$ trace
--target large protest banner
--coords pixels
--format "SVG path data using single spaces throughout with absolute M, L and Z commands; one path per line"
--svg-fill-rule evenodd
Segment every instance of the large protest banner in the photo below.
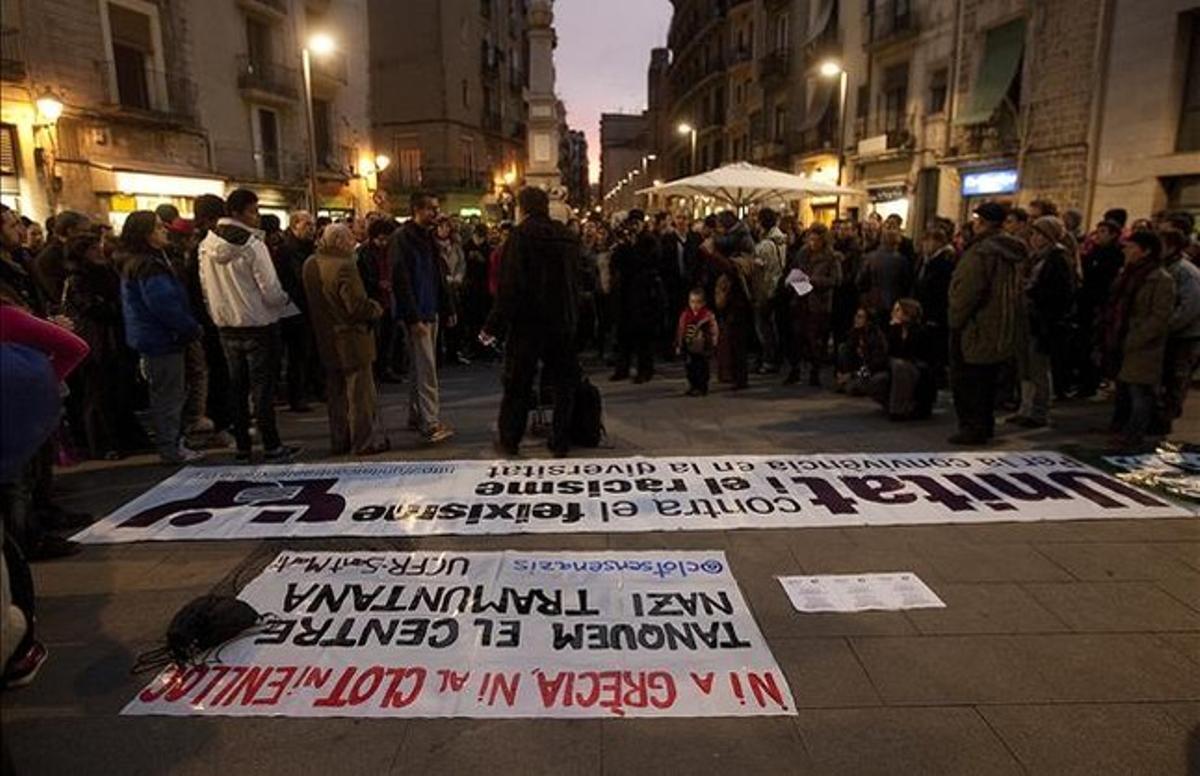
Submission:
M 1194 513 L 1064 455 L 1037 453 L 859 454 L 600 459 L 571 461 L 389 463 L 193 468 L 183 470 L 74 537 L 84 543 L 278 537 L 476 535 L 516 533 L 622 532 L 1163 517 L 1186 517 Z
M 787 682 L 767 647 L 721 552 L 637 552 L 561 553 L 508 551 L 501 553 L 282 553 L 240 593 L 240 599 L 273 618 L 265 625 L 224 646 L 215 658 L 199 666 L 166 669 L 127 705 L 123 714 L 270 716 L 454 717 L 664 717 L 793 715 L 796 708 Z

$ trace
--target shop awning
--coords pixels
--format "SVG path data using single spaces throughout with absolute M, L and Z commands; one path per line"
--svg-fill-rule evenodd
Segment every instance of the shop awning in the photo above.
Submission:
M 988 122 L 1017 75 L 1022 57 L 1025 38 L 1025 19 L 1017 19 L 988 31 L 983 56 L 969 100 L 965 108 L 956 118 L 954 123 L 958 125 L 968 125 Z
M 840 79 L 822 77 L 817 79 L 812 93 L 812 97 L 809 101 L 804 119 L 798 130 L 802 132 L 811 130 L 818 126 L 828 113 L 835 100 L 835 95 L 840 89 Z

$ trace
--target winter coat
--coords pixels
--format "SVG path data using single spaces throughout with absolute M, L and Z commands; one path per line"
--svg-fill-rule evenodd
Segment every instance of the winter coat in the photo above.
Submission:
M 173 271 L 165 254 L 159 252 L 121 256 L 119 260 L 122 270 L 121 295 L 127 345 L 144 356 L 159 356 L 183 351 L 187 344 L 201 336 L 203 331 L 191 313 L 186 288 Z
M 1063 245 L 1055 244 L 1036 254 L 1031 274 L 1026 284 L 1024 299 L 1027 310 L 1030 336 L 1035 340 L 1040 352 L 1048 353 L 1051 342 L 1057 337 L 1065 336 L 1061 325 L 1071 314 L 1075 289 L 1075 278 L 1069 254 Z
M 662 296 L 657 255 L 657 241 L 649 235 L 643 235 L 632 243 L 625 241 L 620 242 L 612 253 L 610 267 L 614 292 L 617 299 L 617 322 L 622 331 L 654 330 L 659 321 Z
M 896 300 L 909 296 L 913 279 L 913 262 L 899 251 L 880 247 L 866 256 L 859 273 L 859 287 L 864 295 L 864 304 L 878 315 L 884 317 L 888 316 Z
M 952 247 L 946 246 L 932 255 L 925 258 L 921 264 L 914 287 L 915 298 L 920 302 L 926 324 L 944 333 L 948 327 L 949 290 L 955 266 L 955 255 Z
M 1020 308 L 1020 268 L 1026 257 L 1026 246 L 1020 240 L 1002 232 L 996 232 L 974 240 L 957 264 L 952 277 L 949 296 L 948 321 L 951 331 L 959 335 L 962 359 L 968 364 L 996 364 L 1011 358 L 1015 350 Z
M 87 342 L 95 360 L 103 360 L 120 348 L 123 310 L 121 295 L 121 280 L 115 269 L 109 264 L 98 264 L 87 262 L 70 270 L 65 283 L 63 299 L 63 313 L 73 321 L 75 333 Z
M 242 328 L 267 326 L 276 323 L 280 318 L 298 311 L 280 282 L 261 231 L 229 218 L 222 218 L 201 243 L 199 252 L 200 278 L 207 307 L 214 324 L 220 328 Z
M 553 336 L 569 342 L 574 341 L 578 320 L 580 241 L 565 225 L 544 215 L 530 215 L 515 228 L 505 246 L 499 292 L 484 330 L 495 335 L 508 333 L 512 336 Z
M 1174 281 L 1165 269 L 1157 268 L 1148 274 L 1134 294 L 1128 313 L 1121 349 L 1121 367 L 1117 377 L 1120 382 L 1144 385 L 1158 385 L 1162 376 L 1165 348 L 1176 291 Z
M 787 238 L 778 227 L 774 227 L 755 247 L 754 260 L 755 270 L 752 276 L 751 289 L 752 301 L 757 308 L 771 303 L 779 286 L 783 279 L 787 252 Z
M 1107 245 L 1095 245 L 1082 256 L 1082 281 L 1077 299 L 1077 304 L 1080 321 L 1084 325 L 1094 325 L 1098 314 L 1108 302 L 1113 285 L 1124 263 L 1124 256 L 1120 247 L 1115 242 Z
M 454 300 L 449 292 L 446 276 L 432 232 L 411 220 L 394 232 L 389 247 L 389 259 L 393 269 L 393 287 L 398 317 L 408 324 L 437 322 L 441 316 L 451 316 L 455 314 Z
M 832 314 L 835 290 L 843 283 L 843 257 L 839 253 L 828 250 L 814 254 L 804 248 L 797 256 L 799 262 L 795 268 L 800 268 L 808 277 L 814 289 L 805 297 L 797 298 L 794 292 L 790 292 L 790 299 L 799 299 L 807 303 L 809 312 L 817 313 Z
M 300 238 L 289 229 L 284 235 L 274 256 L 277 275 L 283 289 L 302 312 L 308 311 L 302 274 L 305 263 L 315 252 L 315 241 Z
M 382 316 L 383 307 L 368 296 L 352 255 L 337 255 L 318 253 L 306 260 L 301 272 L 304 291 L 309 303 L 309 313 L 319 355 L 327 370 L 341 372 L 350 372 L 370 366 L 376 358 L 375 339 L 372 324 Z
M 1164 268 L 1171 276 L 1175 283 L 1176 300 L 1169 324 L 1169 336 L 1173 339 L 1200 339 L 1200 268 L 1186 259 L 1182 253 L 1165 259 Z

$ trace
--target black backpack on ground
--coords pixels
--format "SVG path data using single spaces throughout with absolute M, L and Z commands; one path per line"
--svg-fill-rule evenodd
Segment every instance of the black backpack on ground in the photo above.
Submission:
M 607 434 L 603 422 L 603 409 L 601 393 L 586 377 L 581 379 L 576 394 L 571 422 L 570 432 L 571 442 L 574 446 L 592 448 L 598 447 Z

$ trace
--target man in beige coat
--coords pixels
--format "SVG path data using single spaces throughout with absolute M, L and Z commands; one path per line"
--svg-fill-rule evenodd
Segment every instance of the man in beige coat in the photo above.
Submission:
M 355 238 L 349 226 L 336 224 L 326 229 L 317 245 L 317 252 L 305 262 L 302 275 L 318 352 L 327 374 L 327 396 L 332 454 L 342 455 L 352 451 L 358 455 L 371 455 L 389 450 L 389 445 L 379 426 L 373 367 L 376 354 L 373 325 L 382 315 L 382 307 L 367 295 L 354 260 Z

